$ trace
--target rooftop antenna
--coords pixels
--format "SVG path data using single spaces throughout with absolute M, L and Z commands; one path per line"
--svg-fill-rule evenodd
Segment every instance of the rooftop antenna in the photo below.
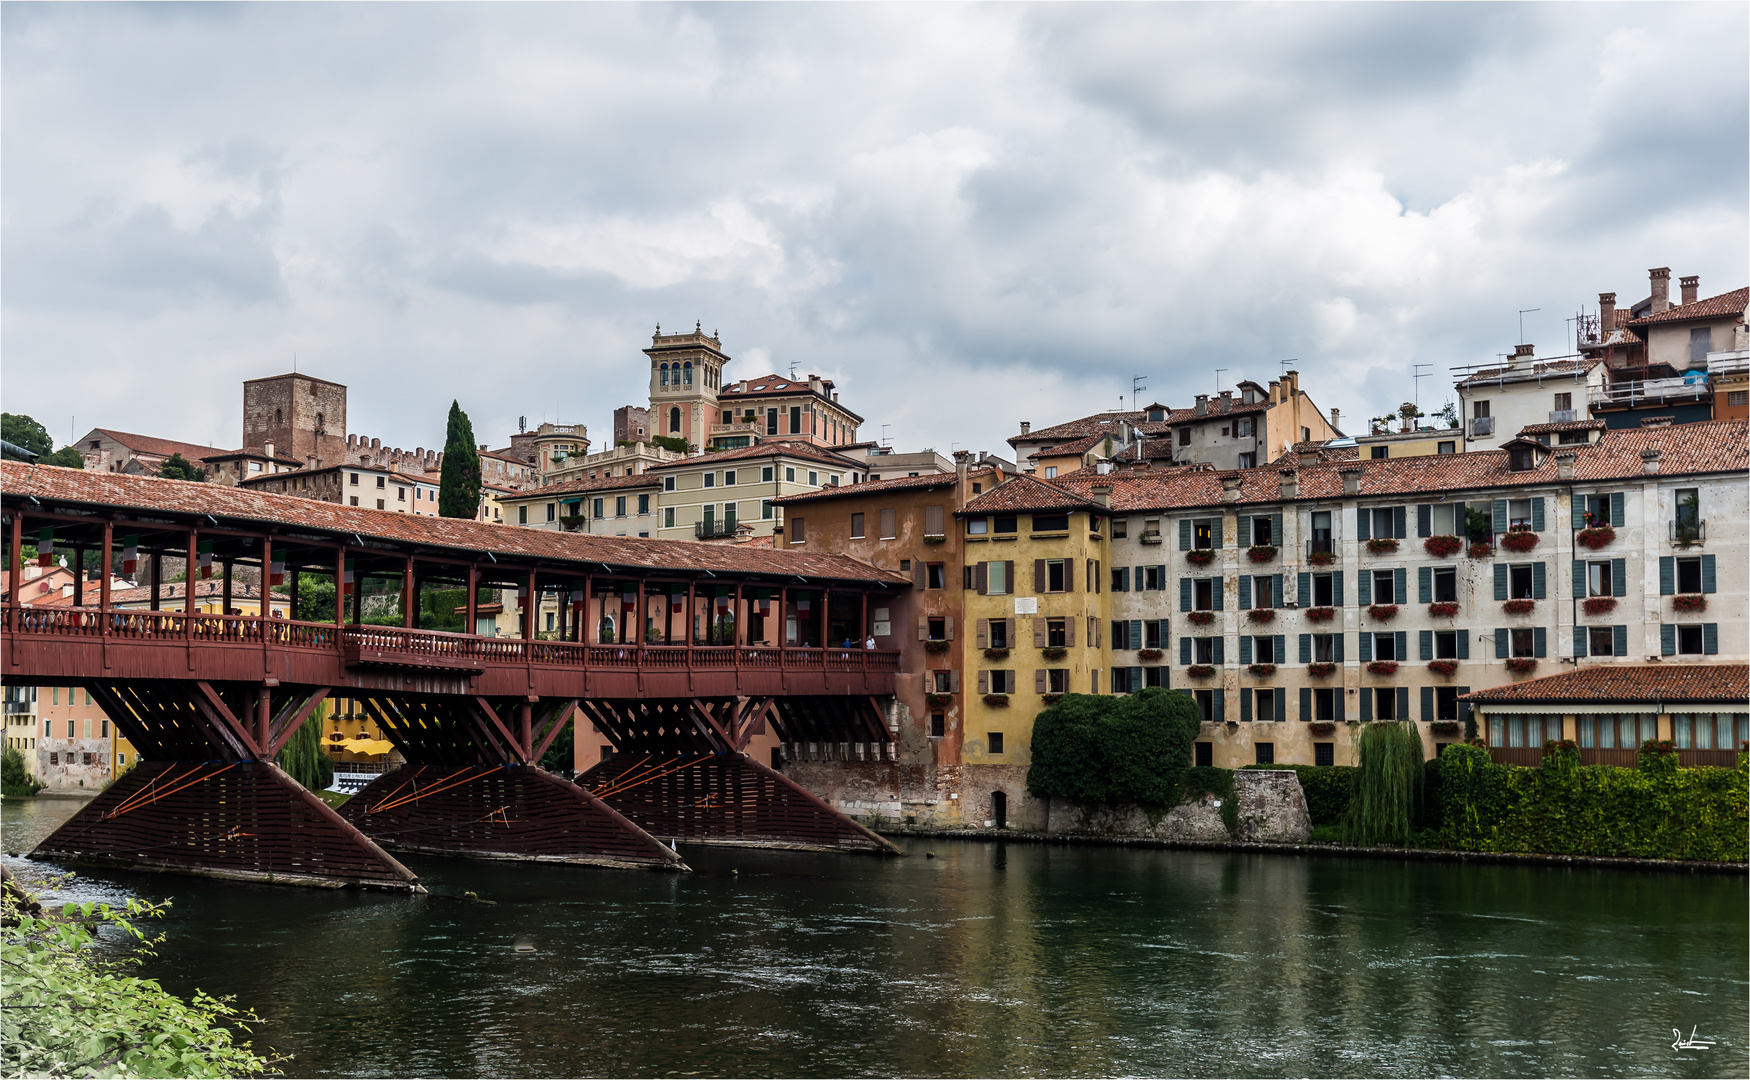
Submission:
M 887 433 L 892 424 L 881 424 L 881 445 L 890 446 L 891 441 Z
M 1216 368 L 1215 372 L 1217 376 L 1217 386 L 1216 390 L 1218 394 L 1220 393 L 1222 380 L 1221 375 L 1231 369 L 1225 368 Z
M 1525 342 L 1523 327 L 1523 314 L 1541 311 L 1540 307 L 1531 309 L 1521 309 L 1518 311 L 1519 319 L 1519 337 L 1516 344 L 1524 344 Z
M 1572 345 L 1572 350 L 1577 354 L 1579 350 L 1578 343 L 1578 324 L 1580 316 L 1578 315 L 1563 320 L 1572 326 L 1572 333 L 1571 337 Z
M 1430 368 L 1434 365 L 1430 363 L 1417 363 L 1412 365 L 1413 368 L 1413 385 L 1415 388 L 1414 402 L 1419 412 L 1419 380 L 1424 377 L 1429 377 L 1433 372 L 1422 372 L 1414 370 L 1418 368 Z
M 1136 407 L 1136 396 L 1139 391 L 1148 389 L 1145 384 L 1147 375 L 1135 375 L 1132 380 L 1133 384 L 1131 394 L 1131 411 L 1135 411 Z
M 789 378 L 793 381 L 796 376 L 796 372 L 799 362 L 793 359 L 789 365 Z
M 1289 364 L 1298 363 L 1298 358 L 1292 358 L 1279 361 L 1279 373 L 1286 373 Z

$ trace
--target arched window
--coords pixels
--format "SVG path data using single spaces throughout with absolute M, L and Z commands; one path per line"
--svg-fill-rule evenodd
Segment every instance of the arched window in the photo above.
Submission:
M 318 412 L 315 419 L 316 421 L 315 425 L 317 432 L 323 432 L 325 428 L 324 414 Z
M 684 385 L 689 386 L 693 385 L 693 369 L 690 361 L 683 364 L 683 377 Z
M 671 407 L 669 418 L 669 429 L 671 433 L 678 433 L 681 429 L 681 410 L 677 407 Z
M 283 424 L 283 409 L 276 409 L 275 418 L 275 424 L 278 425 Z
M 668 364 L 664 363 L 660 365 L 659 380 L 659 386 L 665 386 L 669 385 L 669 369 Z

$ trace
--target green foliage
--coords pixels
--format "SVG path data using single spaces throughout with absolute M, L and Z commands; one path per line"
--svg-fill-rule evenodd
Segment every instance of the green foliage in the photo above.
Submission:
M 327 713 L 327 704 L 318 707 L 316 713 L 298 728 L 278 755 L 277 764 L 309 791 L 321 791 L 333 783 L 333 767 L 331 759 L 322 746 L 321 734 Z
M 1442 421 L 1447 429 L 1457 429 L 1460 425 L 1456 403 L 1449 399 L 1445 403 L 1441 409 L 1433 414 Z
M 293 617 L 297 621 L 318 622 L 333 622 L 335 618 L 335 602 L 336 590 L 332 575 L 302 573 L 298 575 L 297 601 Z
M 1036 796 L 1061 798 L 1085 804 L 1128 803 L 1168 808 L 1179 803 L 1181 782 L 1200 723 L 1195 702 L 1189 695 L 1156 687 L 1125 697 L 1067 694 L 1037 716 L 1032 739 L 1033 758 L 1026 783 Z
M 684 454 L 689 453 L 690 447 L 687 439 L 677 436 L 652 436 L 649 441 L 653 445 L 675 453 Z
M 0 793 L 7 797 L 32 797 L 43 785 L 39 784 L 28 775 L 25 762 L 21 752 L 16 747 L 6 747 L 0 758 Z
M 59 917 L 34 917 L 18 911 L 9 896 L 5 901 L 7 926 L 0 930 L 0 1068 L 6 1076 L 203 1077 L 253 1076 L 276 1071 L 273 1066 L 288 1059 L 277 1055 L 261 1058 L 233 1033 L 246 1032 L 255 1015 L 197 990 L 189 1003 L 170 995 L 157 982 L 124 975 L 124 967 L 150 955 L 161 938 L 148 940 L 135 922 L 161 916 L 166 907 L 129 899 L 124 912 L 103 904 L 66 905 Z M 135 943 L 135 955 L 112 961 L 96 948 L 98 925 L 107 926 Z
M 440 476 L 439 497 L 439 515 L 451 518 L 475 519 L 478 515 L 482 488 L 482 470 L 470 420 L 454 400 L 448 416 L 446 442 Z
M 575 764 L 575 731 L 578 721 L 575 717 L 564 725 L 538 763 L 541 768 L 553 773 L 568 776 L 574 772 Z
M 1360 763 L 1356 771 L 1349 804 L 1342 823 L 1345 843 L 1360 846 L 1388 845 L 1409 846 L 1423 799 L 1423 749 L 1419 733 L 1411 722 L 1371 723 L 1363 728 L 1358 746 Z
M 1480 746 L 1448 745 L 1441 758 L 1444 812 L 1441 833 L 1442 845 L 1457 850 L 1744 862 L 1747 857 L 1747 765 L 1742 753 L 1735 768 L 1674 768 L 1661 761 L 1638 769 L 1580 765 L 1561 750 L 1547 755 L 1542 766 L 1531 768 L 1494 764 Z
M 38 461 L 42 464 L 66 468 L 81 469 L 85 467 L 83 457 L 74 446 L 66 446 L 50 454 L 42 456 Z
M 1467 506 L 1465 510 L 1465 530 L 1467 539 L 1472 543 L 1488 542 L 1493 535 L 1493 518 L 1489 512 L 1473 509 Z
M 204 482 L 206 478 L 205 470 L 190 463 L 178 453 L 173 453 L 160 468 L 159 476 L 163 478 L 200 482 Z
M 53 440 L 44 426 L 28 415 L 7 413 L 0 413 L 0 437 L 41 457 L 49 454 L 53 449 Z

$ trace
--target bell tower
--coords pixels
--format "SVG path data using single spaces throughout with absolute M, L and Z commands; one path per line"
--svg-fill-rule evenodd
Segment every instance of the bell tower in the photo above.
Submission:
M 694 331 L 664 335 L 658 323 L 650 347 L 644 350 L 650 361 L 650 428 L 653 435 L 684 438 L 692 449 L 700 449 L 709 443 L 711 426 L 718 418 L 717 409 L 718 391 L 722 385 L 723 369 L 730 359 L 722 350 L 717 334 L 705 335 L 697 322 Z

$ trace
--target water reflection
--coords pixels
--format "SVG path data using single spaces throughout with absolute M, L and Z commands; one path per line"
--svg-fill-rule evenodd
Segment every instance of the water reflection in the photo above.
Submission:
M 234 993 L 266 1017 L 257 1039 L 298 1055 L 290 1073 L 315 1076 L 510 1075 L 1383 1075 L 1745 1075 L 1746 882 L 1741 878 L 930 841 L 900 860 L 687 848 L 696 875 L 620 873 L 442 859 L 416 863 L 434 893 L 420 897 L 224 885 L 189 879 L 118 875 L 82 880 L 74 887 L 117 886 L 177 899 L 157 974 L 173 989 Z M 1694 1025 L 1721 1041 L 1708 1051 L 1671 1051 L 1669 1029 Z M 32 826 L 25 809 L 6 804 L 7 847 Z

